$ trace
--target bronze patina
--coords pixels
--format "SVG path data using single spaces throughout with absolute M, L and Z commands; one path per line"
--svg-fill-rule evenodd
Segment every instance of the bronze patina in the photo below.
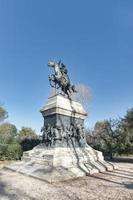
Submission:
M 53 68 L 54 70 L 54 74 L 49 75 L 49 80 L 51 87 L 58 89 L 56 90 L 61 89 L 61 91 L 63 95 L 67 95 L 68 99 L 71 95 L 71 94 L 77 92 L 75 88 L 75 85 L 72 84 L 68 75 L 68 71 L 66 67 L 63 62 L 59 61 L 60 62 L 56 62 L 50 61 L 49 63 L 48 61 L 48 66 Z

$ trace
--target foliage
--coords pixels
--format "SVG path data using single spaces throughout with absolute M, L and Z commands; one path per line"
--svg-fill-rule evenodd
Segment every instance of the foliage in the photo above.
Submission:
M 17 129 L 15 125 L 8 123 L 2 123 L 4 124 L 0 125 L 0 143 L 4 144 L 8 144 L 12 142 L 13 142 L 13 141 L 15 138 L 17 134 Z
M 123 151 L 127 154 L 133 154 L 133 108 L 132 108 L 128 110 L 127 111 L 127 112 L 124 118 L 122 119 L 121 120 L 122 133 L 121 136 L 122 134 L 122 139 L 120 140 L 124 141 L 124 146 Z
M 22 154 L 22 150 L 20 144 L 16 143 L 17 129 L 15 125 L 8 123 L 4 123 L 0 125 L 0 159 L 2 160 L 6 160 L 6 159 L 10 160 L 14 159 L 18 159 L 20 158 Z
M 28 150 L 32 149 L 35 146 L 40 143 L 40 140 L 39 140 L 37 135 L 36 135 L 35 131 L 30 128 L 22 127 L 18 134 L 16 126 L 10 123 L 1 123 L 0 126 L 0 160 L 5 160 L 20 159 L 22 155 L 22 152 Z M 8 115 L 8 114 L 6 110 L 2 107 L 0 107 L 0 122 L 3 122 L 6 117 L 7 119 Z
M 22 127 L 18 134 L 18 139 L 21 141 L 25 139 L 38 139 L 38 137 L 34 130 L 33 130 L 30 128 L 26 127 Z
M 6 160 L 6 156 L 7 148 L 7 144 L 0 144 L 0 160 Z
M 94 128 L 95 138 L 95 147 L 102 151 L 103 151 L 104 154 L 109 156 L 112 160 L 114 154 L 117 152 L 117 139 L 119 135 L 118 132 L 118 121 L 116 120 L 104 120 L 106 121 L 97 122 Z
M 0 144 L 0 160 L 15 160 L 20 159 L 21 155 L 22 157 L 22 152 L 21 145 L 17 143 L 13 143 L 9 144 Z
M 123 123 L 128 130 L 133 130 L 133 108 L 129 109 L 128 108 L 126 115 L 122 120 Z
M 22 145 L 22 150 L 25 151 L 31 150 L 33 147 L 37 146 L 40 142 L 40 141 L 37 137 L 36 139 L 34 138 L 35 139 L 29 138 L 31 139 L 26 138 L 24 139 L 20 142 L 21 147 Z
M 15 143 L 7 145 L 7 152 L 6 153 L 7 159 L 11 160 L 15 159 L 13 160 L 17 160 L 21 158 L 22 154 L 22 150 L 21 145 L 17 143 Z
M 92 131 L 88 131 L 87 137 L 87 141 L 89 145 L 90 145 L 94 148 L 103 152 L 105 156 L 110 156 L 108 157 L 113 158 L 114 155 L 119 155 L 124 154 L 128 155 L 129 154 L 133 154 L 133 108 L 132 108 L 128 110 L 124 118 L 117 120 L 106 120 L 98 122 L 97 121 L 94 128 Z
M 0 107 L 0 122 L 4 121 L 4 118 L 5 120 L 8 116 L 8 114 L 6 110 L 1 106 Z
M 21 127 L 23 128 L 19 131 L 18 135 L 17 140 L 20 144 L 22 146 L 22 150 L 25 151 L 31 150 L 34 146 L 38 145 L 40 142 L 39 138 L 35 132 L 35 131 L 30 128 L 25 127 Z

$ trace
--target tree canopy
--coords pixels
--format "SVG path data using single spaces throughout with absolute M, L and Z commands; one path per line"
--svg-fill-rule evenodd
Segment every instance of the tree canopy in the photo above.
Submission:
M 119 155 L 124 154 L 128 155 L 129 154 L 133 154 L 133 108 L 132 108 L 128 110 L 124 118 L 118 119 L 113 119 L 96 122 L 96 123 L 93 130 L 89 134 L 89 136 L 87 140 L 90 145 L 92 145 L 92 147 L 103 152 L 103 153 L 111 158 L 113 158 L 114 155 Z
M 11 143 L 13 141 L 17 135 L 17 129 L 15 125 L 8 123 L 4 123 L 0 125 L 0 143 L 7 144 Z
M 8 116 L 8 113 L 5 108 L 4 109 L 1 105 L 0 107 L 0 122 L 4 121 L 4 118 L 5 120 Z
M 18 137 L 22 140 L 26 138 L 31 139 L 37 139 L 38 137 L 35 131 L 31 128 L 26 127 L 22 127 L 18 134 Z
M 22 148 L 23 151 L 27 151 L 31 149 L 35 146 L 39 144 L 40 142 L 40 140 L 38 136 L 34 130 L 30 128 L 26 127 L 22 127 L 18 134 L 17 139 L 17 141 L 21 144 Z

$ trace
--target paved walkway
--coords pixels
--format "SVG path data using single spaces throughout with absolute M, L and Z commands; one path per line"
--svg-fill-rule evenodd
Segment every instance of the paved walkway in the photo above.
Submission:
M 116 163 L 118 169 L 112 172 L 108 172 L 96 174 L 95 175 L 81 178 L 79 178 L 76 180 L 66 181 L 68 182 L 50 184 L 13 172 L 2 169 L 0 171 L 0 200 L 133 200 L 133 163 L 124 163 Z

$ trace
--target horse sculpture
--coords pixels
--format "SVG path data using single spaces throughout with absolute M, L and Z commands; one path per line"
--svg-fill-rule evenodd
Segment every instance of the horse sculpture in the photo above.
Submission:
M 54 68 L 54 74 L 49 75 L 49 81 L 51 86 L 57 89 L 59 89 L 59 87 L 65 96 L 66 94 L 69 98 L 72 93 L 73 92 L 77 92 L 74 85 L 71 84 L 68 74 L 67 70 L 65 65 L 60 61 L 57 63 L 58 62 L 54 62 L 50 61 L 49 63 L 48 61 L 48 66 Z

